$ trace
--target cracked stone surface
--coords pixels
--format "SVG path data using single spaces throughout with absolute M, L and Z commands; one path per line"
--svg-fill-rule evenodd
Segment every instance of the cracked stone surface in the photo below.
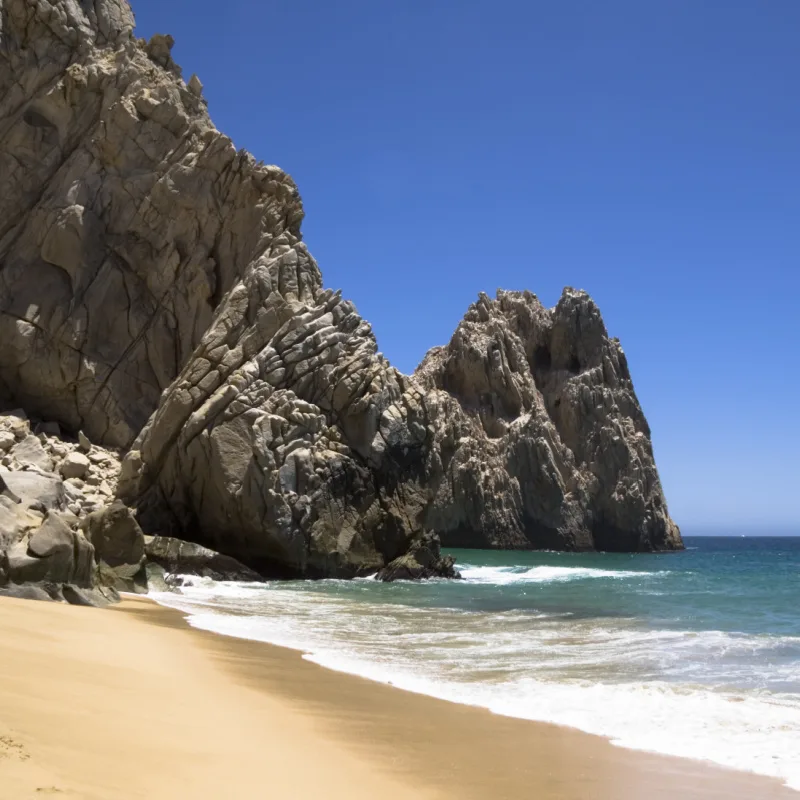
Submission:
M 220 299 L 241 278 L 243 269 L 282 236 L 296 237 L 303 210 L 295 185 L 279 168 L 259 165 L 213 127 L 196 87 L 187 87 L 170 56 L 172 37 L 156 36 L 148 43 L 132 37 L 133 15 L 125 0 L 80 3 L 75 0 L 1 0 L 0 5 L 0 323 L 0 397 L 44 418 L 58 420 L 70 431 L 83 430 L 95 443 L 126 447 L 135 438 L 209 326 Z

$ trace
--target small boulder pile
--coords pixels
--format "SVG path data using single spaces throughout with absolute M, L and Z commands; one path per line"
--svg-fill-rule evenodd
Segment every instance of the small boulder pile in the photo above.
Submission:
M 30 421 L 22 409 L 0 413 L 0 469 L 8 471 L 24 471 L 36 474 L 46 474 L 62 480 L 69 512 L 79 519 L 103 507 L 112 500 L 120 470 L 121 454 L 115 450 L 94 445 L 81 432 L 75 441 L 63 436 L 58 423 Z
M 120 464 L 119 453 L 94 446 L 81 434 L 74 442 L 63 436 L 56 423 L 29 419 L 22 409 L 0 414 L 0 594 L 100 606 L 118 600 L 117 589 L 133 589 L 134 585 L 118 581 L 100 581 L 93 527 L 87 525 L 90 516 L 106 514 L 105 507 L 112 499 Z
M 22 409 L 0 412 L 0 596 L 67 602 L 79 605 L 104 606 L 119 600 L 119 592 L 145 593 L 150 589 L 161 592 L 181 585 L 179 579 L 171 579 L 167 572 L 211 577 L 216 580 L 261 580 L 259 575 L 236 561 L 208 549 L 166 537 L 147 537 L 147 543 L 132 510 L 114 497 L 120 470 L 121 454 L 113 449 L 96 446 L 81 432 L 74 438 L 62 433 L 57 423 L 30 419 Z

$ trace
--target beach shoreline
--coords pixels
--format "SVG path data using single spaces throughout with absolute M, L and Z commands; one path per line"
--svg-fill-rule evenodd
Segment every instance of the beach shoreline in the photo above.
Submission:
M 271 797 L 275 798 L 336 797 L 429 798 L 546 798 L 550 800 L 697 798 L 795 798 L 799 795 L 774 780 L 692 761 L 617 748 L 603 738 L 556 726 L 499 716 L 485 710 L 418 695 L 312 664 L 297 651 L 197 630 L 178 612 L 137 597 L 110 611 L 10 600 L 0 600 L 0 628 L 3 632 L 4 652 L 0 672 L 0 799 L 21 800 L 51 795 L 66 798 Z

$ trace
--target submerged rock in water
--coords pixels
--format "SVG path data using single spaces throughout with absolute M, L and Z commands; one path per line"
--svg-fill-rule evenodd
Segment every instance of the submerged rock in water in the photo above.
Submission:
M 667 514 L 644 421 L 619 344 L 607 337 L 599 312 L 586 294 L 568 290 L 555 310 L 545 310 L 530 293 L 502 293 L 473 305 L 448 346 L 432 350 L 412 378 L 401 374 L 380 354 L 370 326 L 340 294 L 324 287 L 321 272 L 301 239 L 302 204 L 295 182 L 279 168 L 258 163 L 212 126 L 197 77 L 186 84 L 171 55 L 172 37 L 159 34 L 146 43 L 132 37 L 133 15 L 125 0 L 30 2 L 2 0 L 0 116 L 5 132 L 0 161 L 0 400 L 20 405 L 43 420 L 35 437 L 23 412 L 3 428 L 0 460 L 12 468 L 60 473 L 68 511 L 79 520 L 118 497 L 133 508 L 145 533 L 177 535 L 234 558 L 262 576 L 349 577 L 383 570 L 384 577 L 452 574 L 452 563 L 440 557 L 438 534 L 450 545 L 648 550 L 681 546 L 679 533 Z M 7 496 L 0 510 L 8 542 L 18 542 L 37 521 L 11 513 Z M 128 450 L 121 469 L 111 446 Z
M 451 556 L 440 556 L 438 542 L 431 534 L 415 542 L 407 553 L 394 560 L 376 574 L 376 579 L 384 581 L 405 580 L 415 580 L 437 578 L 449 578 L 456 579 L 461 577 L 460 573 L 455 570 L 455 559 Z

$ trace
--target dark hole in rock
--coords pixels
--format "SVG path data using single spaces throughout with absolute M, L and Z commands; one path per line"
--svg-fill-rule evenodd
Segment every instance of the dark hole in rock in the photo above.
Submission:
M 551 367 L 552 360 L 549 347 L 545 345 L 540 345 L 534 352 L 534 368 L 547 369 Z
M 41 113 L 33 109 L 27 109 L 23 116 L 23 121 L 30 126 L 38 128 L 43 128 L 56 129 L 55 125 Z
M 569 370 L 574 373 L 580 372 L 580 363 L 577 356 L 573 354 L 570 359 L 569 366 Z

